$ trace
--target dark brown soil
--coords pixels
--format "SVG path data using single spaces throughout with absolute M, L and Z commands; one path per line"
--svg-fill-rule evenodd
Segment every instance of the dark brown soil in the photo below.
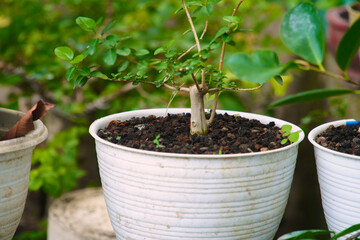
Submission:
M 190 135 L 190 114 L 175 114 L 164 117 L 157 117 L 153 116 L 138 118 L 134 118 L 128 121 L 111 121 L 107 127 L 98 131 L 98 136 L 115 144 L 118 144 L 133 148 L 161 152 L 196 154 L 216 154 L 245 153 L 265 151 L 280 148 L 290 144 L 288 143 L 283 145 L 280 143 L 283 138 L 282 133 L 280 128 L 275 126 L 274 121 L 266 125 L 256 120 L 251 120 L 238 116 L 217 114 L 214 123 L 210 125 L 209 131 L 209 135 Z M 159 144 L 154 143 L 154 139 L 158 136 Z
M 355 125 L 350 125 L 348 126 L 344 125 L 337 127 L 335 127 L 332 125 L 326 130 L 320 134 L 314 140 L 319 144 L 329 149 L 344 153 L 360 156 L 360 123 Z

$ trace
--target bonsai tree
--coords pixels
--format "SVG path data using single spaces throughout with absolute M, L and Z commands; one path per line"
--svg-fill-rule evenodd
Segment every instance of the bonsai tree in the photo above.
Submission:
M 273 77 L 281 84 L 281 77 L 290 67 L 294 67 L 293 61 L 283 65 L 279 61 L 277 54 L 270 50 L 256 50 L 250 55 L 246 53 L 233 54 L 226 62 L 228 69 L 241 80 L 258 84 L 256 88 L 243 89 L 238 87 L 237 81 L 229 81 L 228 76 L 224 69 L 225 50 L 227 44 L 233 44 L 232 34 L 242 31 L 247 31 L 240 28 L 241 19 L 235 15 L 243 0 L 238 2 L 231 15 L 222 17 L 228 24 L 219 29 L 209 42 L 203 42 L 204 37 L 207 33 L 208 19 L 207 17 L 200 35 L 194 25 L 189 9 L 196 8 L 193 12 L 203 11 L 211 13 L 219 0 L 205 1 L 196 0 L 187 3 L 182 0 L 182 8 L 177 11 L 184 11 L 195 43 L 187 49 L 181 50 L 172 47 L 172 41 L 166 45 L 158 48 L 153 52 L 153 58 L 148 58 L 150 51 L 146 49 L 138 49 L 122 48 L 120 42 L 125 38 L 119 38 L 114 35 L 107 35 L 108 31 L 114 26 L 114 21 L 102 28 L 94 19 L 86 17 L 77 17 L 76 22 L 83 30 L 94 33 L 95 37 L 89 44 L 85 51 L 75 56 L 73 50 L 66 46 L 55 48 L 55 55 L 71 64 L 65 75 L 66 79 L 74 82 L 74 87 L 83 87 L 90 78 L 97 78 L 109 81 L 128 82 L 135 84 L 144 83 L 166 88 L 176 93 L 183 92 L 189 94 L 191 103 L 191 134 L 207 134 L 209 125 L 214 119 L 219 94 L 223 91 L 250 91 L 260 88 Z M 106 74 L 97 66 L 87 66 L 85 61 L 87 56 L 95 54 L 99 47 L 105 47 L 104 62 L 110 65 L 120 62 L 117 72 Z M 213 95 L 214 101 L 209 119 L 205 118 L 204 95 Z M 220 58 L 216 66 L 208 62 L 211 55 L 217 49 L 221 51 Z M 152 82 L 148 74 L 149 70 L 155 70 L 160 77 Z M 137 72 L 125 72 L 129 64 L 138 64 Z
M 255 50 L 250 54 L 242 52 L 234 54 L 225 61 L 226 44 L 234 44 L 232 36 L 235 32 L 248 31 L 240 28 L 241 20 L 236 14 L 243 1 L 238 2 L 231 15 L 222 17 L 228 24 L 219 29 L 209 42 L 203 42 L 204 37 L 207 33 L 208 19 L 207 17 L 200 35 L 194 25 L 189 9 L 196 7 L 192 13 L 202 11 L 210 15 L 215 6 L 220 0 L 203 1 L 199 0 L 188 2 L 182 0 L 182 7 L 177 12 L 184 11 L 195 43 L 187 49 L 182 50 L 172 47 L 173 40 L 166 45 L 156 49 L 153 53 L 153 58 L 149 59 L 150 50 L 144 49 L 121 48 L 121 41 L 125 38 L 119 38 L 114 35 L 107 35 L 108 31 L 114 26 L 114 21 L 102 28 L 94 19 L 86 17 L 77 17 L 76 22 L 83 30 L 94 33 L 95 37 L 89 44 L 85 51 L 75 56 L 73 50 L 66 46 L 56 48 L 55 53 L 58 57 L 69 62 L 71 66 L 65 74 L 66 79 L 74 82 L 74 87 L 83 87 L 90 78 L 97 78 L 109 81 L 128 82 L 135 84 L 144 83 L 166 88 L 173 91 L 175 96 L 178 92 L 184 92 L 190 95 L 191 109 L 191 134 L 207 134 L 209 125 L 214 120 L 219 94 L 223 91 L 249 91 L 261 88 L 268 81 L 273 78 L 282 85 L 282 77 L 290 68 L 298 68 L 304 70 L 315 70 L 351 82 L 348 78 L 325 71 L 322 64 L 324 52 L 324 36 L 319 15 L 316 9 L 312 4 L 307 2 L 301 3 L 285 15 L 281 30 L 281 36 L 286 46 L 303 59 L 299 60 L 292 60 L 284 64 L 280 63 L 278 55 L 273 50 Z M 100 46 L 107 49 L 104 54 L 104 60 L 106 64 L 111 65 L 120 62 L 117 71 L 110 74 L 105 74 L 98 65 L 88 66 L 85 61 L 86 57 L 95 53 Z M 239 88 L 237 82 L 229 80 L 228 72 L 224 71 L 224 62 L 229 71 L 240 80 L 257 84 L 257 87 L 246 89 Z M 354 92 L 350 90 L 340 90 L 330 91 L 310 92 L 318 98 Z M 204 95 L 212 95 L 214 100 L 209 119 L 205 116 Z M 353 57 L 354 50 L 352 48 L 341 54 L 342 69 L 345 70 L 349 63 L 347 59 Z M 221 52 L 217 65 L 209 63 L 210 55 L 219 48 Z M 138 64 L 137 72 L 125 72 L 129 64 Z M 158 78 L 152 81 L 148 74 L 150 70 L 156 71 Z M 276 102 L 272 106 L 280 105 L 285 102 Z M 305 94 L 302 98 L 307 98 L 310 96 Z M 354 24 L 360 25 L 359 21 Z

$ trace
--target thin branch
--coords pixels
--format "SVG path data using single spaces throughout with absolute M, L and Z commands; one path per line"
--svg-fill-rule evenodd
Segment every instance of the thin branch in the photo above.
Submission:
M 194 45 L 190 47 L 190 48 L 177 58 L 177 60 L 179 60 L 189 53 L 192 50 L 198 45 L 196 44 L 194 44 Z M 207 17 L 205 24 L 204 29 L 200 37 L 200 40 L 202 40 L 207 30 L 208 26 L 208 19 Z
M 246 89 L 240 88 L 222 88 L 222 90 L 238 91 L 251 91 L 259 89 L 264 85 L 262 84 L 258 86 L 253 88 L 244 88 Z M 217 88 L 213 88 L 208 90 L 209 93 L 219 91 L 219 89 Z
M 222 47 L 220 59 L 219 66 L 219 70 L 222 71 L 224 58 L 225 54 L 226 43 L 224 42 L 223 41 Z M 238 9 L 244 0 L 240 0 L 238 4 L 236 6 L 233 11 L 232 16 L 236 16 L 235 15 L 238 10 Z M 229 27 L 231 24 L 231 22 L 229 22 L 228 25 Z M 226 32 L 229 33 L 229 30 Z
M 198 83 L 194 74 L 192 72 L 191 74 L 192 78 L 199 92 L 201 93 L 202 91 L 199 85 L 198 84 Z
M 150 84 L 155 86 L 159 85 L 157 83 L 153 82 L 137 80 L 128 80 L 116 79 L 112 79 L 108 78 L 103 80 L 118 82 L 137 82 L 141 83 Z M 173 90 L 175 90 L 183 92 L 189 92 L 189 88 L 181 87 L 176 87 L 163 83 L 160 85 L 163 86 L 168 89 Z
M 190 25 L 195 39 L 196 45 L 199 53 L 201 50 L 200 43 L 197 35 L 196 30 L 193 24 L 191 16 L 186 5 L 185 0 L 182 0 L 182 1 L 184 8 L 185 11 Z
M 209 118 L 208 122 L 209 126 L 213 121 L 215 117 L 217 106 L 218 101 L 219 91 L 216 91 L 215 93 L 215 97 L 213 106 L 211 112 L 210 118 Z

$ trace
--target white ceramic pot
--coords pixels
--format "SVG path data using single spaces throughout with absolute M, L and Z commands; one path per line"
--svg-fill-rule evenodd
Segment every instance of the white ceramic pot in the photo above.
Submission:
M 220 155 L 206 155 L 161 153 L 134 149 L 110 143 L 97 136 L 98 130 L 105 127 L 112 120 L 126 120 L 131 118 L 152 115 L 163 116 L 167 109 L 149 109 L 115 114 L 96 120 L 90 127 L 90 132 L 96 141 L 96 147 L 101 178 L 108 211 L 117 239 L 175 240 L 186 239 L 217 239 L 221 240 L 240 239 L 249 239 L 269 240 L 273 238 L 277 230 L 286 206 L 294 171 L 299 143 L 304 139 L 304 133 L 300 134 L 299 142 L 283 148 L 266 152 L 255 153 Z M 269 117 L 254 114 L 226 111 L 229 114 L 238 114 L 246 118 L 257 119 L 264 123 L 274 121 L 277 126 L 290 123 Z M 189 109 L 169 109 L 168 113 L 178 113 L 189 112 Z M 291 124 L 295 132 L 301 129 Z
M 11 240 L 18 226 L 24 209 L 28 188 L 29 176 L 31 164 L 32 153 L 35 146 L 46 139 L 47 135 L 47 129 L 40 120 L 34 121 L 35 129 L 23 137 L 4 141 L 0 141 L 0 240 Z M 4 132 L 10 129 L 21 117 L 23 113 L 12 110 L 0 108 L 0 131 Z
M 309 133 L 308 138 L 310 142 L 314 145 L 314 149 L 319 183 L 321 192 L 322 203 L 328 228 L 332 231 L 338 232 L 354 224 L 360 223 L 360 157 L 348 154 L 342 153 L 326 148 L 315 142 L 315 137 L 326 129 L 331 125 L 337 126 L 344 125 L 348 121 L 353 121 L 351 119 L 326 123 L 315 128 Z

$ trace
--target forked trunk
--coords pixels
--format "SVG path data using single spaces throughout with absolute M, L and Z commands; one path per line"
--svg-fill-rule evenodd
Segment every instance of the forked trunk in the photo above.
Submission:
M 190 87 L 190 91 L 191 111 L 191 117 L 190 128 L 191 134 L 207 134 L 208 132 L 208 124 L 205 115 L 204 101 L 203 96 L 198 90 L 196 86 L 196 85 Z

